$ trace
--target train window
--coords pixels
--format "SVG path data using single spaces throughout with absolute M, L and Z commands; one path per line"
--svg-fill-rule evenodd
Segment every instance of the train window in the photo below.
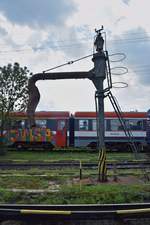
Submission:
M 65 127 L 65 120 L 58 120 L 57 130 L 58 129 L 59 130 L 63 130 Z
M 47 122 L 46 120 L 35 120 L 36 124 L 37 127 L 42 128 L 46 128 Z
M 146 120 L 143 120 L 143 130 L 146 131 Z
M 97 122 L 94 118 L 94 120 L 92 120 L 92 129 L 93 131 L 97 130 Z
M 21 128 L 25 128 L 25 120 L 22 120 L 20 126 L 21 124 Z
M 79 120 L 79 130 L 88 130 L 88 120 Z
M 129 119 L 128 122 L 128 128 L 132 130 L 143 130 L 143 120 L 137 119 Z
M 111 119 L 110 122 L 110 130 L 112 131 L 116 131 L 123 130 L 122 125 L 121 125 L 119 120 L 117 119 Z
M 98 120 L 94 119 L 92 121 L 92 130 L 95 131 L 97 130 L 97 121 Z M 106 118 L 104 121 L 105 131 L 106 129 Z
M 19 129 L 24 128 L 25 128 L 25 120 L 13 120 L 9 123 L 11 124 L 11 128 L 14 129 L 21 128 Z

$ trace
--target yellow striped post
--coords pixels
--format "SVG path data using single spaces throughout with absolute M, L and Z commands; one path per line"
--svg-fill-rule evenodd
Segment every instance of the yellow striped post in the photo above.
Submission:
M 80 160 L 80 180 L 82 180 L 82 162 Z
M 116 213 L 120 215 L 133 214 L 139 214 L 150 213 L 150 208 L 146 208 L 142 209 L 131 209 L 123 210 L 119 210 L 115 211 L 118 212 Z
M 80 160 L 80 190 L 81 192 L 82 184 L 82 162 Z
M 19 213 L 24 214 L 38 214 L 49 215 L 47 214 L 52 215 L 71 215 L 72 212 L 70 211 L 63 211 L 59 210 L 61 211 L 57 210 L 35 210 L 27 209 L 23 209 L 19 211 L 21 212 Z
M 104 148 L 103 147 L 100 151 L 99 155 L 98 164 L 98 181 L 102 182 L 106 182 L 107 180 L 107 173 L 106 158 L 106 149 Z

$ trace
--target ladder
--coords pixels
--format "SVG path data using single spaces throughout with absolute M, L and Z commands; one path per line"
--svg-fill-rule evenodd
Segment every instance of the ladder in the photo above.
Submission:
M 125 134 L 129 141 L 130 146 L 132 150 L 135 155 L 136 159 L 137 157 L 138 148 L 137 146 L 135 142 L 134 143 L 134 138 L 131 130 L 127 126 L 125 122 L 125 119 L 123 117 L 123 111 L 122 113 L 121 108 L 118 103 L 116 99 L 113 95 L 111 91 L 109 91 L 105 96 L 105 97 L 108 96 L 111 103 L 117 116 L 119 120 L 123 130 Z

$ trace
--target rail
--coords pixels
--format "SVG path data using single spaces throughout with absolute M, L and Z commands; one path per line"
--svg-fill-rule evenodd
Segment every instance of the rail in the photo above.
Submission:
M 72 220 L 70 221 L 78 220 L 82 220 L 86 221 L 93 220 L 104 220 L 102 219 L 111 220 L 117 220 L 121 218 L 150 218 L 150 203 L 143 203 L 141 204 L 120 204 L 98 205 L 12 205 L 6 204 L 8 205 L 1 204 L 0 207 L 0 220 L 37 220 L 46 220 L 59 221 Z
M 81 164 L 79 161 L 71 162 L 29 162 L 31 161 L 27 162 L 7 161 L 2 161 L 4 162 L 0 162 L 0 169 L 12 169 L 17 168 L 21 169 L 22 168 L 27 169 L 32 167 L 36 168 L 36 167 L 53 169 L 54 168 L 65 168 L 69 167 L 76 168 L 80 168 Z M 148 161 L 133 161 L 119 162 L 116 161 L 112 162 L 107 162 L 107 169 L 113 169 L 114 167 L 114 166 L 118 169 L 137 169 L 146 168 L 150 168 L 150 162 Z M 82 162 L 82 168 L 88 168 L 92 169 L 93 168 L 97 168 L 97 163 L 86 162 Z

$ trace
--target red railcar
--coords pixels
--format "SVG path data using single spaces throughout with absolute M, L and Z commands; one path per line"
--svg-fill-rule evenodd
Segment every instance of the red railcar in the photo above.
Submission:
M 66 147 L 67 145 L 67 130 L 69 118 L 70 115 L 69 112 L 51 112 L 39 111 L 41 112 L 36 112 L 35 115 L 36 127 L 31 129 L 28 128 L 28 123 L 27 116 L 25 112 L 16 112 L 11 114 L 11 122 L 9 128 L 4 131 L 4 141 L 8 143 L 10 145 L 12 145 L 16 147 L 41 147 L 50 148 L 53 146 L 62 147 Z

